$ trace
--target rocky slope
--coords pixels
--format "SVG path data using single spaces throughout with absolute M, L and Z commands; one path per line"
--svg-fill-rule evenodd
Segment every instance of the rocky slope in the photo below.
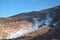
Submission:
M 36 11 L 24 13 L 13 16 L 6 18 L 0 18 L 0 39 L 7 40 L 56 40 L 54 39 L 58 40 L 59 39 L 60 40 L 60 6 L 56 6 L 56 7 L 51 8 L 39 11 Z

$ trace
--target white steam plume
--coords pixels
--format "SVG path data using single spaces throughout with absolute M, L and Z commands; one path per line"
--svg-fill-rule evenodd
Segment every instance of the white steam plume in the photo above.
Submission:
M 45 24 L 47 25 L 43 25 L 43 26 L 39 28 L 38 26 L 42 25 L 44 22 L 44 20 L 38 21 L 40 19 L 36 18 L 33 18 L 35 24 L 31 25 L 28 27 L 24 29 L 20 28 L 22 29 L 20 29 L 16 32 L 9 34 L 6 38 L 6 39 L 10 39 L 20 37 L 23 35 L 27 34 L 31 32 L 41 28 L 46 27 L 49 25 L 52 20 L 49 16 L 49 13 L 46 17 Z

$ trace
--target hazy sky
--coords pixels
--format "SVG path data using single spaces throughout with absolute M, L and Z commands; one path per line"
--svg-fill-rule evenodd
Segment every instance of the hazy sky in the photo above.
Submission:
M 25 12 L 36 11 L 45 9 L 56 6 L 60 5 L 60 0 L 0 0 L 0 17 L 6 17 L 10 16 L 21 13 Z

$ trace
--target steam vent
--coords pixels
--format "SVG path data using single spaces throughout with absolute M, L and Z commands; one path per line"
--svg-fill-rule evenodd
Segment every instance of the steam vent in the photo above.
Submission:
M 60 6 L 55 6 L 57 7 L 51 7 L 53 8 L 46 9 L 39 11 L 35 11 L 23 13 L 12 16 L 5 18 L 0 18 L 0 40 L 60 40 Z

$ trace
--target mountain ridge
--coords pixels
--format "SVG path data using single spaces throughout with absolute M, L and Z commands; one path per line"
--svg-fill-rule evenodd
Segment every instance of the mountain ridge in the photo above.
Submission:
M 4 29 L 6 26 L 7 30 L 5 29 L 8 32 L 7 30 L 9 30 L 10 32 L 14 30 L 10 30 L 10 28 L 16 30 L 16 29 L 19 29 L 19 28 L 22 29 L 22 28 L 25 29 L 24 31 L 29 34 L 25 34 L 26 35 L 20 36 L 17 38 L 16 39 L 13 38 L 13 39 L 10 40 L 52 40 L 52 39 L 59 39 L 60 38 L 60 6 L 56 6 L 57 7 L 49 8 L 49 9 L 46 9 L 41 11 L 33 11 L 34 12 L 22 13 L 22 14 L 18 14 L 10 17 L 12 17 L 2 18 L 0 19 L 0 28 L 2 29 L 2 32 L 4 32 Z M 39 28 L 43 28 L 41 30 Z M 27 32 L 28 29 L 30 30 Z M 6 39 L 6 40 L 9 40 L 9 39 Z M 31 29 L 29 29 L 31 27 Z M 29 32 L 31 30 L 31 32 Z M 36 30 L 38 30 L 37 32 Z M 8 35 L 7 38 L 8 38 Z M 4 27 L 2 28 L 2 27 Z M 27 30 L 26 29 L 27 28 Z M 33 30 L 35 30 L 33 31 Z M 40 35 L 40 34 L 42 34 Z M 16 27 L 16 28 L 15 28 Z M 18 28 L 17 28 L 18 27 Z M 25 30 L 26 30 L 26 31 Z M 16 31 L 17 32 L 17 31 Z M 29 33 L 28 32 L 29 32 Z M 0 34 L 1 35 L 1 34 Z M 13 35 L 14 36 L 14 35 Z M 10 36 L 9 36 L 10 37 Z M 4 39 L 5 40 L 5 39 Z

